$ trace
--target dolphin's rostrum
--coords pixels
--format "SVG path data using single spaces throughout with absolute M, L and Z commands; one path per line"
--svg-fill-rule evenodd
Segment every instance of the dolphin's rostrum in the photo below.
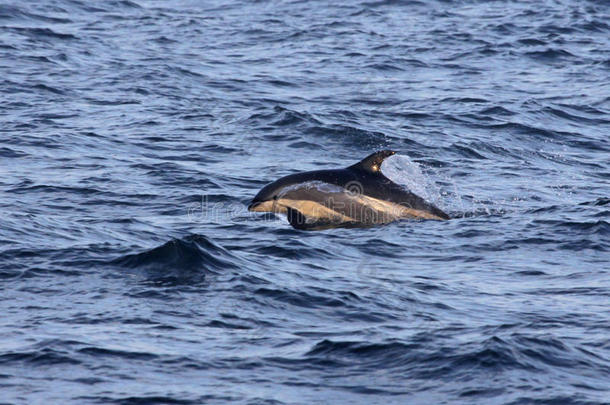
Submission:
M 380 170 L 382 162 L 397 152 L 384 150 L 372 154 L 361 161 L 345 169 L 321 170 L 298 173 L 286 176 L 262 188 L 248 207 L 249 211 L 264 212 L 285 213 L 293 228 L 310 230 L 337 227 L 360 227 L 387 223 L 400 219 L 427 219 L 446 220 L 450 217 L 441 210 L 387 178 Z

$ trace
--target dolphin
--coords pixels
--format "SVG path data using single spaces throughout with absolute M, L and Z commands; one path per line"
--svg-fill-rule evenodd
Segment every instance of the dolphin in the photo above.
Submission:
M 446 220 L 450 218 L 446 213 L 408 190 L 393 182 L 381 173 L 381 165 L 386 158 L 397 152 L 383 149 L 368 156 L 358 163 L 343 169 L 320 170 L 297 173 L 283 177 L 263 187 L 249 204 L 248 210 L 255 212 L 269 212 L 285 214 L 290 224 L 296 229 L 311 230 L 325 229 L 337 227 L 365 227 L 384 224 L 401 219 L 423 219 Z

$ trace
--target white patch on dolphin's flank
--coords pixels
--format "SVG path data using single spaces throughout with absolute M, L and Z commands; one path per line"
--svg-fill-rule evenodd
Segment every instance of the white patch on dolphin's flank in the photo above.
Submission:
M 354 219 L 334 210 L 332 206 L 330 207 L 314 201 L 302 200 L 281 199 L 277 202 L 281 206 L 291 208 L 299 212 L 307 218 L 309 223 L 314 223 L 321 220 L 335 223 L 337 224 L 349 222 L 354 222 Z

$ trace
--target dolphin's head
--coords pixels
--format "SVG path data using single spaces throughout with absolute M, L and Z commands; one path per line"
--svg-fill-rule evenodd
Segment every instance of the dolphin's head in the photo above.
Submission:
M 283 190 L 288 186 L 294 183 L 287 179 L 291 176 L 287 176 L 287 177 L 271 183 L 261 189 L 252 200 L 248 207 L 248 211 L 261 212 L 275 212 L 282 213 L 286 210 L 278 206 L 277 201 L 280 197 Z

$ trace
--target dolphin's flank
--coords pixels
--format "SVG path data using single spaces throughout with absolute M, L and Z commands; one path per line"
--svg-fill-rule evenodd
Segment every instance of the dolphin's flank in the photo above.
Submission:
M 291 225 L 296 228 L 309 230 L 339 227 L 363 227 L 387 223 L 401 219 L 425 219 L 446 220 L 450 218 L 446 213 L 382 175 L 381 165 L 386 158 L 397 153 L 389 150 L 383 150 L 372 154 L 361 161 L 344 169 L 309 171 L 286 176 L 262 188 L 249 205 L 249 211 L 282 213 L 286 215 Z

